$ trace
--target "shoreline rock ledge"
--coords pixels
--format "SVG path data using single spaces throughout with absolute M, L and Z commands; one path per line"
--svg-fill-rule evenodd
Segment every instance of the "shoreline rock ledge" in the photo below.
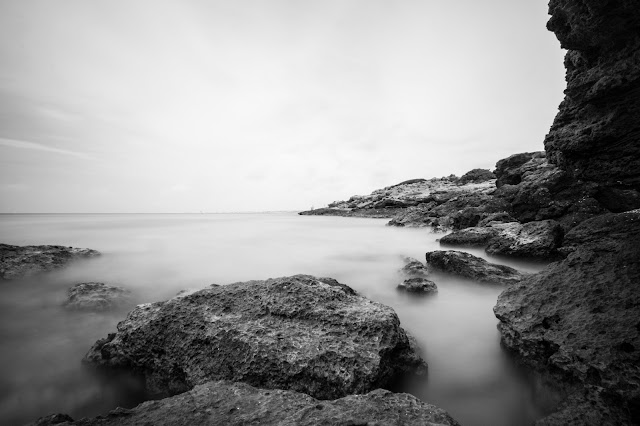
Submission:
M 0 281 L 5 280 L 13 280 L 28 277 L 36 274 L 50 271 L 61 268 L 76 260 L 95 257 L 101 255 L 98 251 L 86 248 L 78 248 L 55 245 L 23 246 L 19 246 L 4 244 L 0 244 Z
M 82 362 L 100 369 L 123 369 L 142 376 L 150 393 L 160 396 L 175 395 L 212 380 L 231 380 L 262 388 L 291 390 L 308 394 L 317 399 L 334 399 L 390 387 L 404 374 L 426 374 L 426 364 L 419 355 L 415 340 L 402 329 L 398 317 L 392 308 L 367 299 L 349 287 L 330 278 L 317 278 L 307 275 L 296 276 L 212 286 L 191 294 L 161 302 L 139 305 L 118 326 L 118 331 L 95 343 Z

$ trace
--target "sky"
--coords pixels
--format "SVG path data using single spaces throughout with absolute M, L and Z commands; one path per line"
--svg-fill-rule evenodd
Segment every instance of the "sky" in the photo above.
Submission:
M 554 35 L 546 30 L 547 2 L 526 0 L 383 0 L 0 0 L 0 212 L 121 213 L 217 212 L 305 210 L 410 179 L 461 175 L 473 168 L 493 169 L 497 160 L 518 152 L 543 150 L 543 142 L 562 99 L 565 86 L 562 50 Z

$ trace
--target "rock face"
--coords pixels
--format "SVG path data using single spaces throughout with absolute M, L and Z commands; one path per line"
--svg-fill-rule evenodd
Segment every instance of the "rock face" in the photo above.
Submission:
M 562 227 L 558 222 L 550 220 L 522 223 L 517 222 L 503 223 L 494 223 L 486 227 L 473 227 L 454 232 L 445 236 L 440 239 L 440 244 L 446 246 L 485 247 L 487 253 L 494 255 L 504 255 L 527 258 L 544 259 L 551 259 L 559 257 L 558 250 L 562 242 L 564 232 Z
M 0 280 L 9 280 L 22 278 L 34 275 L 40 273 L 54 270 L 65 266 L 71 262 L 79 259 L 95 257 L 101 254 L 97 251 L 84 248 L 77 248 L 53 245 L 33 246 L 16 246 L 4 244 L 0 244 Z
M 464 252 L 450 250 L 448 251 L 435 251 L 426 253 L 426 258 L 427 266 L 431 269 L 443 272 L 484 283 L 497 284 L 511 284 L 520 281 L 524 275 L 512 268 L 507 266 L 490 263 L 485 260 Z
M 101 311 L 111 309 L 125 304 L 130 299 L 130 292 L 124 288 L 113 286 L 109 286 L 103 283 L 95 282 L 88 282 L 86 283 L 79 283 L 75 285 L 68 290 L 68 297 L 64 304 L 67 309 L 76 310 L 80 310 Z
M 68 425 L 87 426 L 108 426 L 161 425 L 168 424 L 178 426 L 205 425 L 272 425 L 276 426 L 355 425 L 375 424 L 384 425 L 409 425 L 458 426 L 457 422 L 443 410 L 421 401 L 409 394 L 391 392 L 379 389 L 362 395 L 353 395 L 331 401 L 321 401 L 304 394 L 290 391 L 258 389 L 245 384 L 217 381 L 199 385 L 185 393 L 158 401 L 146 402 L 132 409 L 117 409 L 103 417 L 75 421 L 64 415 L 40 419 L 34 426 Z
M 615 200 L 617 196 L 611 194 L 611 190 L 637 193 L 640 189 L 640 90 L 640 9 L 634 0 L 607 1 L 595 0 L 550 0 L 548 12 L 552 15 L 547 25 L 548 29 L 555 33 L 562 47 L 568 50 L 565 57 L 567 87 L 564 100 L 545 140 L 545 148 L 550 161 L 576 179 L 596 183 Z
M 398 285 L 398 289 L 413 293 L 420 293 L 427 294 L 436 293 L 438 290 L 436 284 L 432 281 L 425 278 L 417 277 L 405 279 L 402 283 Z
M 627 419 L 623 424 L 640 424 L 640 261 L 640 211 L 618 214 L 606 214 L 581 223 L 566 235 L 563 249 L 568 256 L 565 260 L 551 264 L 543 272 L 528 277 L 506 289 L 500 296 L 494 311 L 499 320 L 503 343 L 530 366 L 553 375 L 566 383 L 578 383 L 580 387 L 562 412 L 554 415 L 555 421 L 571 423 L 567 417 L 579 412 L 575 407 L 589 400 L 595 401 L 615 413 L 612 418 L 618 417 Z M 590 424 L 614 424 L 593 422 L 589 420 Z M 595 407 L 596 403 L 584 405 Z
M 317 278 L 304 275 L 215 286 L 184 296 L 157 303 L 140 305 L 118 324 L 118 332 L 96 342 L 84 359 L 86 363 L 105 369 L 122 368 L 144 376 L 149 392 L 163 395 L 179 393 L 211 380 L 228 380 L 245 382 L 258 387 L 287 389 L 306 393 L 320 399 L 332 399 L 355 393 L 364 393 L 376 388 L 388 386 L 400 375 L 426 372 L 426 364 L 418 355 L 414 344 L 400 326 L 398 317 L 392 309 L 364 298 L 349 287 L 329 278 Z

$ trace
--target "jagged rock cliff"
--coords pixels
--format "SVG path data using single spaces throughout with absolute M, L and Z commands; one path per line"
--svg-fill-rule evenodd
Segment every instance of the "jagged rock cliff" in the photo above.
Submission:
M 618 212 L 640 207 L 640 7 L 636 0 L 551 0 L 549 4 L 550 19 L 547 28 L 555 33 L 563 48 L 568 49 L 565 60 L 567 86 L 564 99 L 548 135 L 544 142 L 548 160 L 576 179 L 597 184 L 596 198 L 609 210 Z

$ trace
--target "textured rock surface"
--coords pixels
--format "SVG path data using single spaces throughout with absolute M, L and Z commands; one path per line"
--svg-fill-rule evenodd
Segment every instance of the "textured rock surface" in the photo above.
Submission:
M 111 309 L 125 304 L 129 300 L 131 293 L 127 290 L 123 288 L 114 286 L 109 286 L 103 283 L 95 282 L 87 282 L 85 283 L 79 283 L 68 289 L 68 297 L 64 304 L 66 308 L 74 310 L 86 310 L 99 311 Z
M 398 289 L 413 293 L 436 293 L 438 290 L 436 284 L 432 281 L 425 278 L 419 277 L 413 277 L 405 280 L 397 286 Z
M 545 148 L 550 161 L 577 179 L 599 183 L 604 186 L 624 190 L 640 190 L 640 87 L 640 8 L 635 0 L 604 1 L 600 0 L 550 0 L 548 12 L 552 15 L 547 25 L 548 29 L 555 33 L 562 47 L 568 50 L 565 57 L 567 87 L 564 100 L 545 140 Z
M 24 278 L 32 275 L 57 269 L 65 266 L 71 262 L 80 259 L 94 257 L 100 255 L 98 251 L 82 248 L 77 248 L 53 245 L 31 246 L 17 246 L 4 244 L 0 244 L 0 279 L 6 280 Z
M 117 409 L 102 417 L 74 421 L 60 414 L 57 419 L 42 418 L 33 426 L 50 426 L 55 424 L 85 426 L 96 426 L 171 425 L 180 426 L 203 425 L 310 425 L 410 425 L 455 426 L 459 424 L 443 410 L 421 401 L 409 394 L 391 392 L 379 389 L 362 395 L 353 395 L 331 401 L 321 401 L 304 394 L 290 391 L 258 389 L 245 384 L 217 381 L 197 386 L 185 393 L 158 401 L 150 401 L 131 409 Z M 59 420 L 71 420 L 65 424 Z
M 518 282 L 524 275 L 512 268 L 507 266 L 490 263 L 485 260 L 464 252 L 450 250 L 448 251 L 435 251 L 426 253 L 426 260 L 428 268 L 484 283 L 499 284 L 507 284 Z
M 391 308 L 364 298 L 349 287 L 332 279 L 298 275 L 297 276 L 216 286 L 163 302 L 137 306 L 118 326 L 118 332 L 96 342 L 85 358 L 85 362 L 103 368 L 123 368 L 145 376 L 148 391 L 160 394 L 177 394 L 207 381 L 222 379 L 245 382 L 255 386 L 300 391 L 321 399 L 335 398 L 387 386 L 404 373 L 425 373 L 426 366 L 400 324 L 397 316 Z
M 561 245 L 564 233 L 562 226 L 553 220 L 528 222 L 524 225 L 517 222 L 503 223 L 494 223 L 486 227 L 473 227 L 453 232 L 440 239 L 440 245 L 448 246 L 485 247 L 487 253 L 495 255 L 505 255 L 519 257 L 545 259 L 555 258 L 559 256 L 558 249 Z
M 584 384 L 588 399 L 597 399 L 621 416 L 630 416 L 635 423 L 640 421 L 640 211 L 619 214 L 606 214 L 581 223 L 566 235 L 563 249 L 568 256 L 565 260 L 551 264 L 543 272 L 528 277 L 507 288 L 500 296 L 494 311 L 499 320 L 503 343 L 519 355 L 524 362 L 538 369 L 555 375 L 566 382 Z M 569 403 L 568 413 L 575 411 Z

